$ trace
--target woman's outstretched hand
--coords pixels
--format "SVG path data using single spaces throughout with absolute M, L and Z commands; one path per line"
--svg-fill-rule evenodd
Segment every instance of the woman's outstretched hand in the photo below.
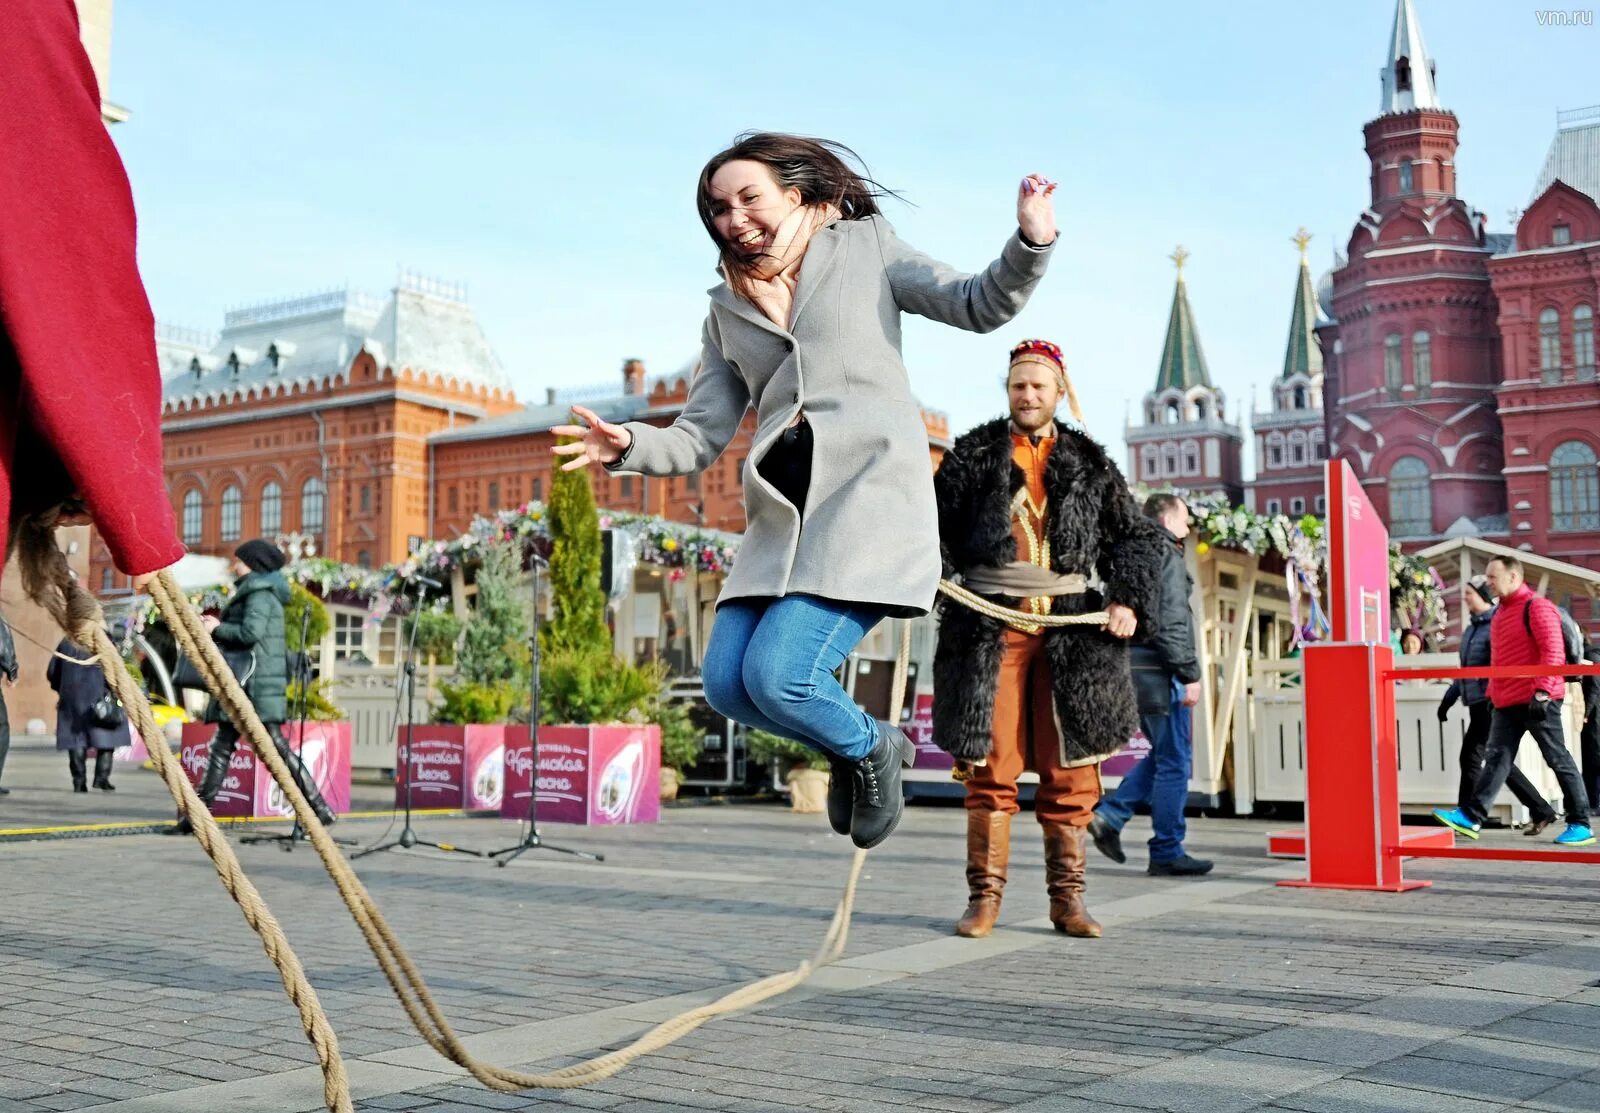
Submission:
M 611 464 L 618 460 L 631 444 L 632 435 L 625 427 L 605 422 L 591 410 L 585 407 L 574 405 L 571 412 L 588 426 L 568 425 L 555 426 L 551 431 L 558 437 L 579 438 L 570 443 L 556 445 L 551 451 L 558 456 L 571 456 L 575 458 L 563 464 L 561 470 L 569 471 L 584 467 L 593 462 Z
M 1057 235 L 1052 196 L 1058 184 L 1050 181 L 1040 174 L 1032 174 L 1023 179 L 1019 187 L 1017 210 L 1018 223 L 1023 236 L 1032 244 L 1045 245 L 1053 243 Z

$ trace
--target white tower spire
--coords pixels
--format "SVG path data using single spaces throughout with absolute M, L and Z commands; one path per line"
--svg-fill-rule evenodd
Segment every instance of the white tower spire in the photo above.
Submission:
M 1382 95 L 1381 114 L 1401 113 L 1423 108 L 1440 108 L 1436 88 L 1435 65 L 1425 48 L 1418 18 L 1411 0 L 1398 0 L 1388 53 L 1381 75 Z

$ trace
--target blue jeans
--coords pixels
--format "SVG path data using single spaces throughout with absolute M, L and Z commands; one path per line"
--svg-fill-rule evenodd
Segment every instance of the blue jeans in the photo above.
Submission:
M 733 720 L 849 760 L 861 760 L 878 744 L 878 725 L 847 694 L 834 674 L 864 637 L 884 616 L 877 610 L 804 595 L 793 595 L 770 600 L 736 600 L 719 606 L 702 669 L 706 699 L 713 709 Z
M 1120 832 L 1133 814 L 1136 805 L 1148 802 L 1151 808 L 1153 835 L 1148 844 L 1151 862 L 1169 862 L 1182 856 L 1186 827 L 1184 813 L 1192 764 L 1191 709 L 1182 705 L 1183 686 L 1173 679 L 1168 712 L 1141 716 L 1141 727 L 1151 745 L 1151 752 L 1123 778 L 1114 791 L 1097 805 L 1096 814 Z

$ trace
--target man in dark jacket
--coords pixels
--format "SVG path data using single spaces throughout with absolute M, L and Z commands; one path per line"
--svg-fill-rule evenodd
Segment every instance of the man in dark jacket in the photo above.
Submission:
M 282 728 L 288 717 L 287 694 L 288 670 L 284 607 L 291 597 L 289 585 L 281 570 L 287 559 L 269 540 L 257 539 L 243 543 L 235 552 L 235 589 L 220 618 L 206 618 L 212 637 L 243 681 L 243 689 L 314 811 L 326 826 L 337 819 L 323 800 L 316 784 L 284 740 Z M 219 726 L 208 748 L 207 769 L 196 793 L 209 807 L 223 786 L 240 734 L 215 697 L 206 710 L 205 721 Z M 190 828 L 184 819 L 170 833 L 186 833 Z
M 0 617 L 0 680 L 5 688 L 14 685 L 19 673 L 12 632 L 4 619 Z M 10 730 L 8 713 L 2 689 L 0 692 L 0 775 L 2 777 L 10 745 Z M 9 794 L 9 789 L 0 785 L 0 796 Z
M 1484 762 L 1484 753 L 1492 717 L 1492 707 L 1488 699 L 1487 680 L 1469 678 L 1453 680 L 1441 700 L 1438 710 L 1439 722 L 1446 722 L 1450 708 L 1458 699 L 1465 702 L 1469 716 L 1469 725 L 1463 736 L 1459 759 L 1458 809 L 1467 809 Z M 1477 576 L 1468 583 L 1467 604 L 1470 615 L 1468 626 L 1462 635 L 1459 648 L 1460 665 L 1464 668 L 1487 668 L 1491 662 L 1490 630 L 1495 611 L 1494 597 L 1485 576 Z M 1556 821 L 1557 812 L 1513 762 L 1505 785 L 1530 812 L 1530 822 L 1523 832 L 1528 836 L 1536 836 Z
M 1142 730 L 1151 747 L 1149 752 L 1097 806 L 1088 830 L 1100 851 L 1119 863 L 1126 861 L 1119 835 L 1139 804 L 1150 804 L 1154 834 L 1149 843 L 1149 874 L 1167 876 L 1197 876 L 1210 872 L 1214 863 L 1188 855 L 1182 847 L 1186 831 L 1184 812 L 1192 766 L 1191 708 L 1200 700 L 1200 677 L 1190 599 L 1194 585 L 1184 562 L 1184 540 L 1189 532 L 1189 510 L 1183 499 L 1173 494 L 1151 495 L 1144 504 L 1144 514 L 1156 524 L 1168 541 L 1161 568 L 1160 595 L 1154 621 L 1133 646 L 1130 656 Z
M 1050 920 L 1064 934 L 1092 938 L 1102 933 L 1084 905 L 1086 828 L 1099 795 L 1098 762 L 1125 745 L 1138 724 L 1125 644 L 1154 608 L 1162 550 L 1162 538 L 1140 515 L 1122 476 L 1102 446 L 1084 433 L 1054 421 L 1057 404 L 1070 396 L 1060 349 L 1046 341 L 1025 341 L 1013 350 L 1008 375 L 1010 417 L 982 425 L 959 437 L 934 477 L 945 575 L 960 576 L 967 589 L 1024 617 L 1004 622 L 942 598 L 934 666 L 933 741 L 953 756 L 966 787 L 969 906 L 955 928 L 959 935 L 981 938 L 993 929 L 1007 876 L 1011 816 L 1018 811 L 1018 777 L 1028 768 L 1038 775 L 1034 812 L 1043 830 Z M 1108 624 L 1043 627 L 1026 621 L 1026 615 L 1089 614 L 1105 610 Z

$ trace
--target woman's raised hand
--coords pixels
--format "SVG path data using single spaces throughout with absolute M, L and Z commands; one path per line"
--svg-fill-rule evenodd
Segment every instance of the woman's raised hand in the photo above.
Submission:
M 1019 185 L 1017 212 L 1018 223 L 1024 237 L 1033 244 L 1047 245 L 1053 242 L 1058 234 L 1051 197 L 1058 185 L 1039 174 L 1029 174 Z
M 571 443 L 554 445 L 552 452 L 559 456 L 571 456 L 575 458 L 561 465 L 564 472 L 584 467 L 593 462 L 609 464 L 618 460 L 631 444 L 632 434 L 623 426 L 607 423 L 591 410 L 582 406 L 574 405 L 571 412 L 588 426 L 568 425 L 555 426 L 551 431 L 558 437 L 579 438 Z

